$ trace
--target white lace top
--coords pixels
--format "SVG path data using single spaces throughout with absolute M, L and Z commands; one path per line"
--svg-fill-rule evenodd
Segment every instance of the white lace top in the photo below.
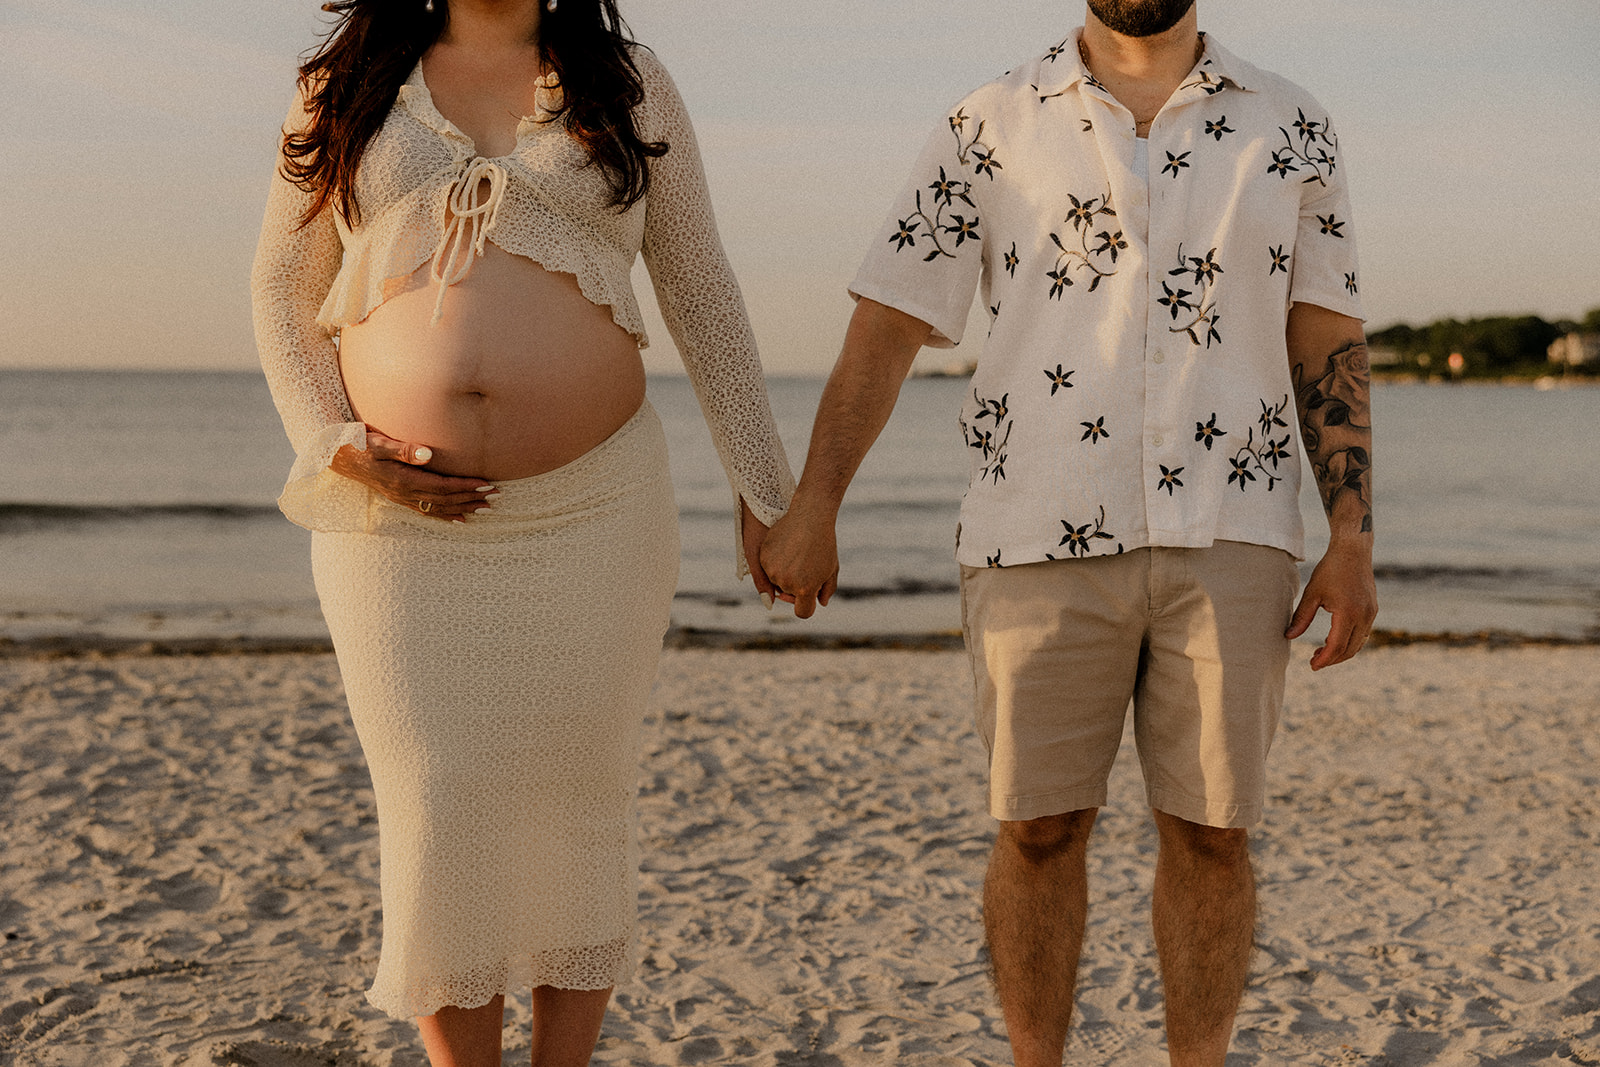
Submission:
M 582 292 L 646 347 L 648 342 L 629 276 L 635 257 L 643 253 L 663 315 L 696 391 L 736 499 L 743 498 L 759 520 L 770 525 L 786 510 L 795 483 L 770 411 L 757 350 L 738 286 L 719 241 L 692 126 L 669 74 L 647 49 L 634 48 L 645 96 L 634 117 L 642 140 L 669 144 L 667 155 L 649 161 L 648 196 L 621 214 L 612 206 L 610 185 L 559 121 L 542 122 L 560 103 L 559 86 L 540 86 L 537 113 L 523 118 L 512 153 L 491 159 L 478 155 L 473 141 L 437 112 L 418 65 L 364 154 L 356 183 L 360 225 L 351 229 L 331 205 L 303 229 L 297 225 L 311 197 L 275 171 L 252 274 L 255 331 L 263 368 L 297 458 L 278 504 L 290 519 L 312 530 L 367 530 L 375 493 L 327 469 L 335 452 L 348 443 L 365 449 L 365 426 L 355 420 L 342 386 L 335 338 L 340 328 L 360 322 L 431 258 L 440 308 L 451 284 L 465 276 L 486 241 L 576 278 Z M 289 115 L 289 129 L 305 124 L 299 99 Z M 737 568 L 745 574 L 742 551 L 736 540 Z

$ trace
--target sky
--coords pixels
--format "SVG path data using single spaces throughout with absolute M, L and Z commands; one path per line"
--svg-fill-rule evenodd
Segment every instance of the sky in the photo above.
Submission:
M 249 368 L 255 364 L 247 279 L 280 123 L 291 94 L 297 57 L 314 44 L 324 19 L 317 0 L 0 0 L 0 367 Z M 1574 319 L 1600 303 L 1600 148 L 1593 112 L 1600 99 L 1600 0 L 1429 0 L 1199 0 L 1200 24 L 1231 50 L 1312 90 L 1334 119 L 1351 179 L 1369 327 L 1503 313 Z M 832 365 L 852 305 L 844 290 L 930 130 L 963 94 L 1055 43 L 1083 19 L 1081 0 L 621 0 L 623 15 L 674 75 L 696 124 L 724 243 L 743 287 L 769 373 L 822 374 Z M 676 370 L 675 351 L 649 306 L 651 372 Z M 971 342 L 932 361 L 976 358 Z M 634 276 L 644 304 L 651 305 L 642 268 Z

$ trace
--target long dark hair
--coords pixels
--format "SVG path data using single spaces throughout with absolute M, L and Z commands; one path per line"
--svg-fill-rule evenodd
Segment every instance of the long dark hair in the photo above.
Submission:
M 314 195 L 301 224 L 307 223 L 332 203 L 349 224 L 358 225 L 361 211 L 355 195 L 355 177 L 364 150 L 383 124 L 402 86 L 424 53 L 438 40 L 446 25 L 449 0 L 435 0 L 430 12 L 421 0 L 331 0 L 322 7 L 338 19 L 317 51 L 299 68 L 300 84 L 311 120 L 307 128 L 283 133 L 284 177 Z M 644 99 L 641 76 L 630 53 L 631 35 L 613 0 L 560 0 L 558 10 L 541 16 L 540 49 L 544 65 L 555 74 L 563 90 L 563 106 L 551 121 L 559 120 L 606 175 L 617 210 L 626 210 L 647 195 L 649 181 L 647 160 L 666 154 L 669 145 L 641 140 L 632 112 Z

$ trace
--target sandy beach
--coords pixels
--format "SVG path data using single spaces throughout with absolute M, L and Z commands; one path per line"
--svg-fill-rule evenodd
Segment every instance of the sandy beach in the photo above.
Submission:
M 376 827 L 360 749 L 348 724 L 331 655 L 22 657 L 0 660 L 0 932 L 0 1062 L 24 1067 L 422 1065 L 414 1026 L 382 1017 L 361 996 L 379 948 Z M 983 752 L 969 726 L 970 673 L 961 653 L 894 651 L 759 652 L 686 649 L 665 654 L 641 781 L 642 887 L 637 978 L 618 990 L 595 1062 L 606 1064 L 983 1065 L 1011 1062 L 987 980 L 978 893 L 993 825 L 983 810 Z M 1229 1064 L 1600 1064 L 1600 665 L 1594 648 L 1454 648 L 1420 645 L 1377 649 L 1313 679 L 1299 649 L 1271 771 L 1272 803 L 1254 839 L 1262 901 L 1255 966 Z M 1093 901 L 1069 1064 L 1163 1064 L 1159 986 L 1146 915 L 1155 843 L 1129 747 L 1091 850 Z M 506 1065 L 525 1063 L 527 1007 L 518 1002 L 508 1015 Z

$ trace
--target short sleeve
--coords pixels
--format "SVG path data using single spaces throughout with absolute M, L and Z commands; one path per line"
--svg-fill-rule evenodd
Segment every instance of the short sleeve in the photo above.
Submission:
M 1302 180 L 1300 210 L 1295 245 L 1291 262 L 1290 302 L 1313 304 L 1358 319 L 1364 319 L 1359 294 L 1357 255 L 1345 163 L 1338 137 L 1327 119 L 1310 122 L 1316 141 L 1313 175 Z
M 972 173 L 959 160 L 959 142 L 955 130 L 960 114 L 958 109 L 930 136 L 889 216 L 875 239 L 849 289 L 853 297 L 870 299 L 920 319 L 933 327 L 928 346 L 948 349 L 960 343 L 983 268 L 983 211 Z

